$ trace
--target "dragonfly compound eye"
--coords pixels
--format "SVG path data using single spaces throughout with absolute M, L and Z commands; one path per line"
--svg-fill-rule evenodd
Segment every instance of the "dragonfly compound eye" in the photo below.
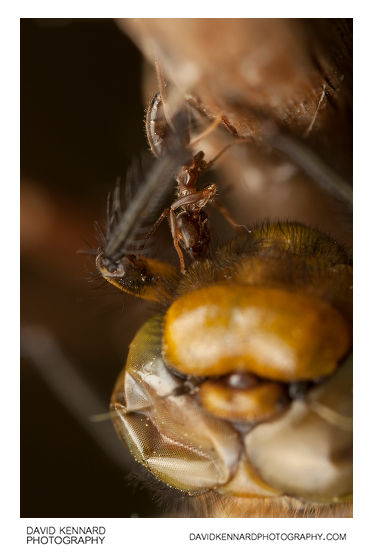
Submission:
M 203 491 L 223 485 L 231 479 L 236 468 L 241 450 L 241 445 L 237 432 L 225 421 L 216 419 L 203 409 L 192 395 L 175 395 L 175 390 L 180 386 L 180 379 L 169 372 L 162 358 L 162 320 L 159 316 L 152 319 L 142 327 L 131 344 L 125 372 L 119 379 L 112 397 L 112 409 L 115 413 L 114 421 L 119 434 L 126 442 L 131 452 L 137 460 L 143 464 L 157 477 L 169 485 L 191 493 Z M 122 391 L 124 395 L 124 404 L 117 398 Z
M 190 376 L 218 376 L 237 370 L 247 371 L 259 376 L 285 382 L 314 379 L 328 375 L 334 371 L 339 361 L 347 352 L 351 344 L 348 324 L 340 313 L 330 305 L 319 300 L 286 290 L 256 286 L 250 287 L 237 284 L 222 284 L 200 289 L 184 295 L 173 303 L 166 314 L 163 345 L 166 360 L 177 370 Z

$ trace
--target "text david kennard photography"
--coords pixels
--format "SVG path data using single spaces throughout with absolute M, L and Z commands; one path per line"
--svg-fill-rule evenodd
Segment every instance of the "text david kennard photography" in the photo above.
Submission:
M 27 526 L 27 544 L 40 544 L 44 545 L 53 543 L 56 544 L 103 544 L 105 539 L 106 528 L 102 526 L 61 526 L 57 527 L 51 526 L 37 527 Z

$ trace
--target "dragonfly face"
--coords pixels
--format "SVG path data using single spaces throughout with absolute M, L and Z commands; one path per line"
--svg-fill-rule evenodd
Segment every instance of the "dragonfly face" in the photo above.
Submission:
M 185 275 L 181 274 L 170 298 L 163 300 L 162 312 L 145 323 L 132 342 L 125 369 L 119 377 L 112 398 L 111 406 L 117 431 L 136 459 L 156 477 L 168 485 L 191 495 L 212 492 L 233 500 L 272 499 L 276 501 L 294 498 L 301 503 L 318 504 L 338 503 L 349 499 L 352 489 L 351 376 L 351 293 L 352 271 L 348 257 L 341 247 L 321 233 L 299 224 L 266 224 L 255 228 L 218 251 L 213 259 L 191 265 Z M 189 392 L 179 392 L 189 382 Z

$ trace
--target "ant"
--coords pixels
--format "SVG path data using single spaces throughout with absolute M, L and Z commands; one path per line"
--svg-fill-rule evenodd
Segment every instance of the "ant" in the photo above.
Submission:
M 211 168 L 224 152 L 234 144 L 248 141 L 244 138 L 239 138 L 226 146 L 209 162 L 205 162 L 203 150 L 194 155 L 191 160 L 182 167 L 176 176 L 177 188 L 177 197 L 170 207 L 164 210 L 146 237 L 148 238 L 155 233 L 163 220 L 167 218 L 170 228 L 175 248 L 179 258 L 181 273 L 185 273 L 185 263 L 180 243 L 193 260 L 201 260 L 206 256 L 210 241 L 210 232 L 208 226 L 208 217 L 203 208 L 208 204 L 213 204 L 236 230 L 242 231 L 242 227 L 234 222 L 227 210 L 216 198 L 217 186 L 212 183 L 201 190 L 197 190 L 197 182 L 201 174 Z M 145 124 L 149 145 L 154 155 L 160 159 L 165 153 L 173 131 L 172 119 L 168 113 L 166 103 L 164 99 L 166 86 L 158 65 L 156 64 L 157 74 L 161 91 L 154 96 L 147 111 Z M 210 134 L 223 120 L 223 116 L 218 116 L 208 128 L 192 141 L 189 141 L 189 133 L 186 132 L 185 140 L 191 149 L 203 138 Z

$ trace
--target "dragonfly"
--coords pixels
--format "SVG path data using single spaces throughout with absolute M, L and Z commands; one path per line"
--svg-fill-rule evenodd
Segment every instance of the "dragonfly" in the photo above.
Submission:
M 350 516 L 352 500 L 352 400 L 351 395 L 352 357 L 352 260 L 344 247 L 324 232 L 297 221 L 265 222 L 247 225 L 247 230 L 213 250 L 207 248 L 179 271 L 171 264 L 128 249 L 128 219 L 132 220 L 132 229 L 138 230 L 138 216 L 132 216 L 131 208 L 118 211 L 119 200 L 115 199 L 108 207 L 106 239 L 97 253 L 96 266 L 103 278 L 123 291 L 158 304 L 158 310 L 137 332 L 130 347 L 124 370 L 120 373 L 111 398 L 111 412 L 117 433 L 136 460 L 157 480 L 183 497 L 181 516 Z M 196 158 L 184 136 L 185 128 L 172 129 L 170 124 L 161 146 L 165 149 L 134 200 L 138 213 L 147 206 L 155 190 L 168 187 L 179 166 L 191 167 Z M 304 148 L 296 149 L 288 138 L 272 133 L 268 139 L 282 147 L 287 146 L 291 163 L 294 150 L 308 158 Z M 205 217 L 197 219 L 197 229 L 204 233 Z M 336 192 L 343 196 L 345 189 L 337 185 Z M 314 174 L 321 167 L 316 163 Z M 177 250 L 171 221 L 174 245 Z

